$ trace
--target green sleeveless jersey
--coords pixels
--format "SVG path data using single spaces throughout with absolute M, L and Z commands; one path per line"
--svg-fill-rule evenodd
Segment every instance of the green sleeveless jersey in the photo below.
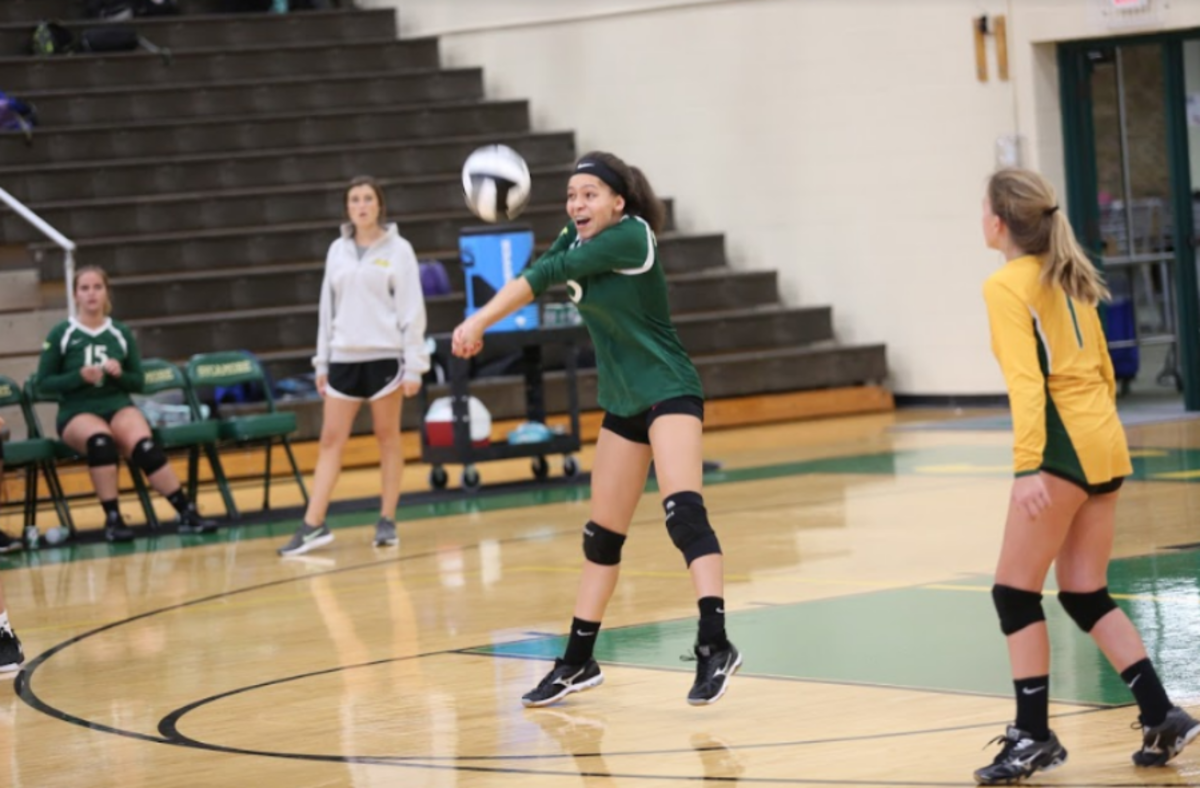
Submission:
M 573 224 L 567 226 L 548 252 L 522 272 L 537 297 L 553 284 L 566 284 L 592 339 L 597 359 L 598 401 L 603 410 L 622 417 L 634 416 L 665 400 L 681 396 L 703 397 L 700 379 L 671 322 L 665 275 L 657 258 L 657 241 L 649 225 L 641 217 L 627 216 L 585 243 L 579 240 Z
M 61 401 L 57 421 L 61 425 L 73 416 L 84 413 L 108 416 L 116 411 L 133 404 L 130 394 L 142 391 L 144 380 L 139 350 L 130 329 L 120 322 L 109 319 L 98 329 L 88 329 L 73 318 L 54 326 L 44 344 L 38 367 L 38 383 L 40 391 L 61 396 Z M 122 363 L 121 377 L 104 376 L 99 385 L 88 384 L 80 374 L 85 366 L 101 365 L 110 358 Z

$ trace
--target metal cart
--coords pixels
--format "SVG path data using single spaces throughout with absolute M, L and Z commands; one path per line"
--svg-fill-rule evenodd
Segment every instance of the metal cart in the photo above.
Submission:
M 512 444 L 501 442 L 482 447 L 472 446 L 469 419 L 469 361 L 451 355 L 451 334 L 433 335 L 437 354 L 447 359 L 447 374 L 452 401 L 453 446 L 430 446 L 424 418 L 429 405 L 425 386 L 421 394 L 421 460 L 432 465 L 428 481 L 434 489 L 444 489 L 448 481 L 447 464 L 463 465 L 461 480 L 465 491 L 476 492 L 482 486 L 477 464 L 489 461 L 529 457 L 534 477 L 541 480 L 549 476 L 548 456 L 563 455 L 563 475 L 570 477 L 578 474 L 579 466 L 573 455 L 581 447 L 577 370 L 579 347 L 587 338 L 586 330 L 581 325 L 485 334 L 485 346 L 494 350 L 521 350 L 523 357 L 527 420 L 545 423 L 543 347 L 550 344 L 566 345 L 566 378 L 570 431 L 563 434 L 554 433 L 549 440 L 535 443 Z

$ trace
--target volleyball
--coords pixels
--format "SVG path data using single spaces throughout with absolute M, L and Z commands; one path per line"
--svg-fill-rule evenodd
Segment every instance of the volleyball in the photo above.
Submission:
M 467 158 L 462 171 L 463 188 L 467 204 L 476 216 L 489 223 L 512 220 L 518 217 L 525 208 L 530 196 L 531 179 L 527 163 L 515 150 L 503 145 L 489 145 L 476 150 Z

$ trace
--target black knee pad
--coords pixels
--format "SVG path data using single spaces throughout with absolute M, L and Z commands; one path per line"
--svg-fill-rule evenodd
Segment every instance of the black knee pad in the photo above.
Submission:
M 674 544 L 683 553 L 688 567 L 695 560 L 706 555 L 721 553 L 719 542 L 708 520 L 707 512 L 701 494 L 693 492 L 681 492 L 668 497 L 664 502 L 667 529 Z
M 1102 618 L 1118 606 L 1109 594 L 1107 586 L 1096 591 L 1084 593 L 1064 591 L 1058 592 L 1058 598 L 1062 606 L 1067 613 L 1084 632 L 1090 632 Z
M 1018 589 L 1002 585 L 994 585 L 992 589 L 993 600 L 999 617 L 1002 631 L 1006 636 L 1018 632 L 1031 625 L 1045 620 L 1044 612 L 1041 604 L 1042 594 Z
M 586 560 L 596 564 L 606 566 L 614 566 L 620 563 L 623 544 L 626 540 L 626 536 L 609 530 L 590 520 L 583 528 L 583 550 Z
M 150 476 L 166 465 L 168 461 L 164 451 L 150 438 L 146 438 L 138 442 L 132 453 L 132 459 L 134 464 L 143 471 L 146 476 Z
M 101 467 L 118 465 L 119 459 L 119 452 L 114 438 L 110 435 L 101 433 L 91 436 L 86 443 L 86 459 L 88 467 Z

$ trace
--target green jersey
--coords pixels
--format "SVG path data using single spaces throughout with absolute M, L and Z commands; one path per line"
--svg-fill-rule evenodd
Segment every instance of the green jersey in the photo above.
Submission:
M 61 402 L 57 422 L 62 425 L 73 416 L 84 413 L 108 416 L 124 407 L 133 405 L 130 393 L 141 392 L 144 380 L 139 350 L 130 330 L 124 324 L 110 319 L 97 329 L 89 329 L 73 318 L 55 326 L 44 343 L 38 367 L 38 385 L 42 392 L 61 395 Z M 119 378 L 105 374 L 98 385 L 86 383 L 80 372 L 86 366 L 103 365 L 109 358 L 121 362 L 122 372 Z
M 522 273 L 537 296 L 553 284 L 566 284 L 592 339 L 597 359 L 599 405 L 606 411 L 621 417 L 634 416 L 665 400 L 681 396 L 704 396 L 699 377 L 671 322 L 665 275 L 657 259 L 657 241 L 649 225 L 639 217 L 628 216 L 582 243 L 573 224 L 566 227 L 548 252 Z

